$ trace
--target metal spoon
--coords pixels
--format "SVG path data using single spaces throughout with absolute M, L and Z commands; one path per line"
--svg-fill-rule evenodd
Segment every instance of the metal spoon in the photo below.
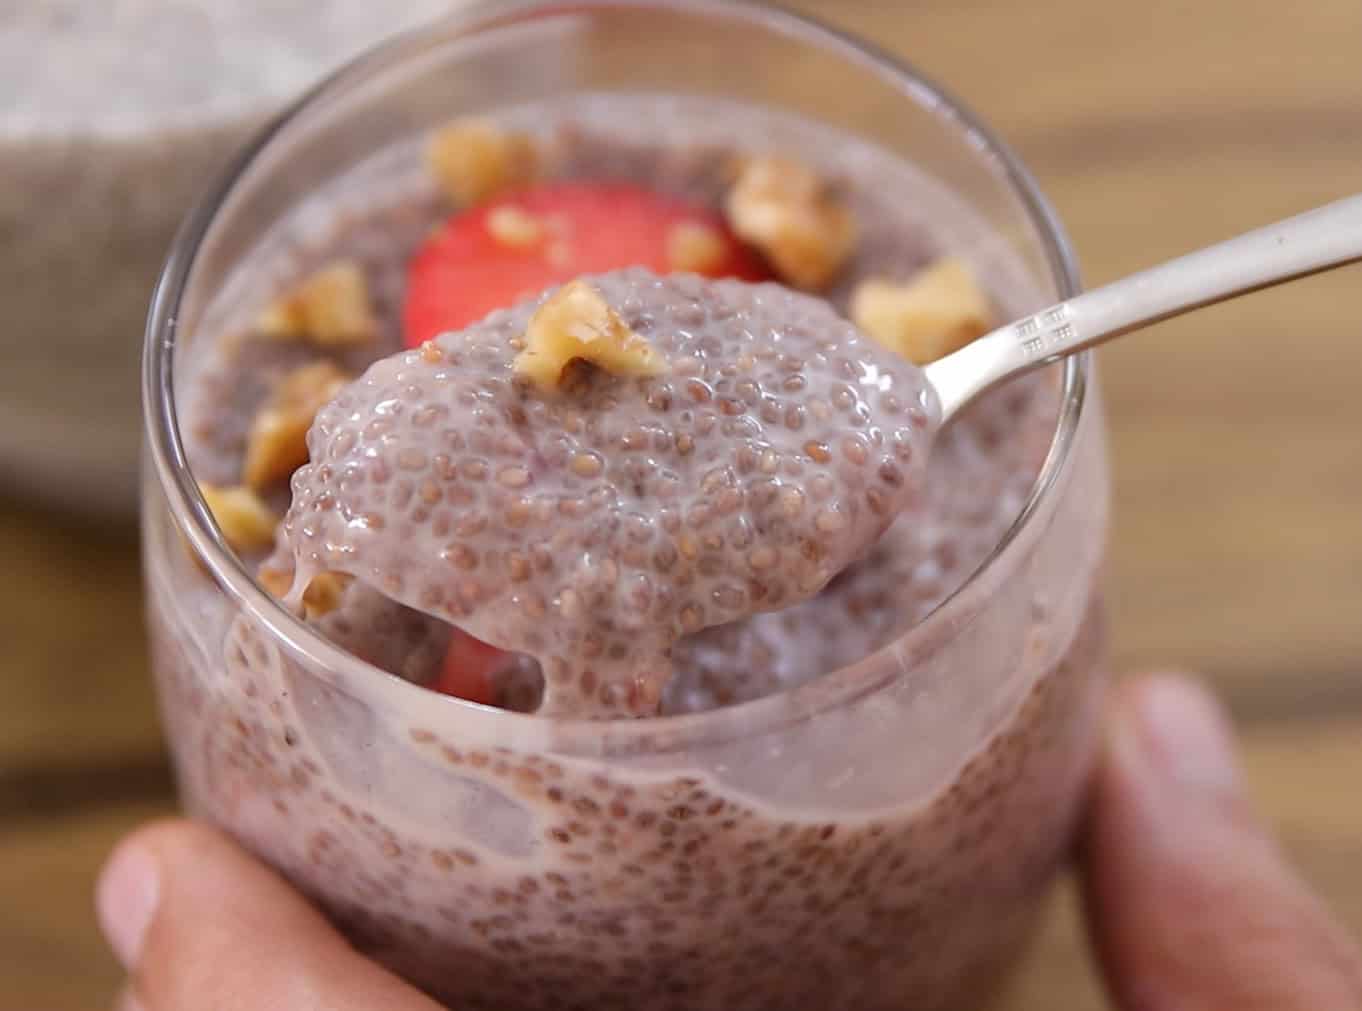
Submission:
M 1362 259 L 1362 195 L 1347 198 L 1172 260 L 1064 301 L 993 331 L 926 367 L 926 375 L 939 396 L 945 421 L 983 391 L 1008 378 L 1051 363 L 1073 353 L 1156 322 L 1241 295 Z

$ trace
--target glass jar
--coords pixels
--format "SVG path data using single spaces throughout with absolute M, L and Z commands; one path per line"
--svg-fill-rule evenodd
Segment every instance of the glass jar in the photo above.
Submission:
M 1015 313 L 1076 293 L 1075 267 L 1058 224 L 1027 173 L 993 135 L 940 90 L 894 60 L 791 14 L 717 0 L 588 0 L 502 4 L 454 17 L 371 52 L 310 93 L 239 158 L 183 228 L 154 298 L 144 370 L 149 446 L 144 487 L 144 549 L 154 667 L 185 808 L 229 831 L 321 905 L 361 949 L 460 1009 L 971 1008 L 1017 953 L 1069 845 L 1096 733 L 1104 640 L 1099 585 L 1109 492 L 1103 424 L 1087 355 L 1054 367 L 1057 419 L 1030 497 L 985 563 L 927 617 L 869 656 L 785 692 L 707 712 L 634 721 L 580 722 L 500 711 L 432 693 L 363 663 L 284 611 L 225 545 L 189 472 L 177 406 L 196 331 L 237 268 L 299 201 L 370 154 L 458 116 L 569 94 L 620 91 L 723 97 L 833 125 L 911 163 L 970 213 L 958 240 L 981 255 L 1006 259 L 1027 281 Z

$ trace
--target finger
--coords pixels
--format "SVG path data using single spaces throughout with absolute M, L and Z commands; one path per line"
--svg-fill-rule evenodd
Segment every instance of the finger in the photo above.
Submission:
M 1210 694 L 1189 680 L 1162 675 L 1127 685 L 1118 696 L 1101 766 L 1085 842 L 1085 885 L 1090 927 L 1115 1001 L 1126 1011 L 1340 1011 L 1362 1009 L 1362 960 L 1352 941 L 1293 870 L 1247 801 L 1227 719 Z
M 187 821 L 165 821 L 140 830 L 117 848 L 101 875 L 96 895 L 98 916 L 113 949 L 133 977 L 133 1008 L 148 1011 L 249 1011 L 265 1008 L 286 1008 L 290 1011 L 439 1011 L 438 1006 L 395 977 L 357 954 L 320 914 L 282 880 L 218 832 Z

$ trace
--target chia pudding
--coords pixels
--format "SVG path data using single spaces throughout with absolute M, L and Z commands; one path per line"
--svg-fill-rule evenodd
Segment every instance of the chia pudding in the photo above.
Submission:
M 1043 372 L 991 392 L 937 433 L 937 407 L 918 366 L 1040 300 L 1006 256 L 969 246 L 970 213 L 918 170 L 876 147 L 810 122 L 716 100 L 614 95 L 519 107 L 381 152 L 300 204 L 248 258 L 205 315 L 182 367 L 177 396 L 189 463 L 225 540 L 283 609 L 351 657 L 317 661 L 279 638 L 273 623 L 231 601 L 211 571 L 149 511 L 147 560 L 155 666 L 184 801 L 286 873 L 365 951 L 452 1007 L 476 1009 L 958 1008 L 980 1001 L 1012 959 L 1065 851 L 1089 758 L 1104 639 L 1096 583 L 1105 513 L 1100 437 L 1079 438 L 1058 509 L 1012 551 L 1012 576 L 956 595 L 1015 525 L 1049 450 L 1062 400 L 1056 375 Z M 501 246 L 530 250 L 553 282 L 414 339 L 421 264 L 462 242 L 471 219 Z M 628 186 L 670 202 L 663 268 L 594 260 L 594 237 L 538 211 L 532 194 Z

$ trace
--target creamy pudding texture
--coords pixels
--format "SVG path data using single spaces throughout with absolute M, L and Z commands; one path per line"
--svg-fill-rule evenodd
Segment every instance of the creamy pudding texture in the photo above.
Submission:
M 675 646 L 670 665 L 675 674 L 662 700 L 662 712 L 692 711 L 768 694 L 861 659 L 930 611 L 984 559 L 1020 510 L 1048 444 L 1056 403 L 1048 378 L 1029 377 L 974 406 L 944 433 L 928 467 L 922 501 L 906 521 L 895 526 L 868 560 L 810 604 L 685 636 Z M 320 356 L 355 375 L 400 347 L 399 325 L 406 260 L 448 208 L 420 163 L 420 145 L 385 151 L 300 209 L 289 229 L 279 231 L 210 316 L 209 330 L 226 337 L 191 364 L 186 433 L 193 468 L 201 481 L 227 485 L 238 481 L 250 422 L 283 376 Z M 942 252 L 943 241 L 983 242 L 966 228 L 944 239 L 929 197 L 903 199 L 898 194 L 922 192 L 919 177 L 850 137 L 825 138 L 805 122 L 777 119 L 734 106 L 656 96 L 585 98 L 508 112 L 503 121 L 536 137 L 550 178 L 631 181 L 704 204 L 720 205 L 737 153 L 771 148 L 834 155 L 827 176 L 857 216 L 858 237 L 847 266 L 823 297 L 846 314 L 859 278 L 908 278 Z M 355 348 L 325 349 L 251 338 L 251 316 L 263 302 L 338 256 L 362 264 L 378 325 L 373 341 Z M 393 621 L 427 630 L 422 642 L 447 640 L 447 623 L 383 600 L 382 589 L 357 599 L 342 593 L 339 613 L 308 619 L 355 654 L 421 684 L 434 677 L 433 649 L 393 658 L 387 638 Z M 509 689 L 523 704 L 538 705 L 539 665 L 522 656 Z M 997 298 L 1014 298 L 1009 264 L 983 258 Z M 288 489 L 280 485 L 265 497 L 282 514 L 288 503 Z M 292 570 L 283 548 L 268 566 Z M 880 573 L 872 590 L 865 569 Z
M 295 555 L 297 599 L 315 574 L 338 570 L 366 582 L 398 602 L 449 622 L 498 647 L 535 656 L 545 673 L 544 715 L 653 714 L 670 677 L 672 647 L 685 634 L 800 603 L 867 551 L 915 496 L 936 409 L 922 372 L 862 335 L 821 300 L 782 287 L 631 270 L 584 280 L 661 362 L 657 376 L 620 376 L 588 364 L 560 389 L 542 391 L 513 366 L 546 295 L 374 366 L 319 413 L 309 436 L 312 463 L 297 472 L 284 533 Z
M 663 327 L 687 302 L 730 290 L 777 321 L 824 321 L 801 340 L 852 339 L 845 316 L 861 279 L 904 281 L 948 252 L 965 254 L 1003 315 L 1041 304 L 991 233 L 913 168 L 850 137 L 759 109 L 635 96 L 564 101 L 508 113 L 503 121 L 533 132 L 552 178 L 625 179 L 719 206 L 734 152 L 786 151 L 817 165 L 854 210 L 861 234 L 842 273 L 818 302 L 811 297 L 627 273 L 603 282 L 606 299 L 674 365 L 649 381 L 586 375 L 587 398 L 626 388 L 617 410 L 669 431 L 657 470 L 677 471 L 680 500 L 700 502 L 708 467 L 680 463 L 678 432 L 727 462 L 739 489 L 766 479 L 735 419 L 754 418 L 780 455 L 778 478 L 806 497 L 795 531 L 817 530 L 813 478 L 831 478 L 831 500 L 892 487 L 894 521 L 865 507 L 826 546 L 823 568 L 778 610 L 716 609 L 673 646 L 658 719 L 578 722 L 475 710 L 354 665 L 302 656 L 191 562 L 157 502 L 149 512 L 147 545 L 153 661 L 186 807 L 224 827 L 316 901 L 362 950 L 455 1009 L 943 1011 L 977 1006 L 1022 943 L 1044 890 L 1065 857 L 1091 753 L 1104 634 L 1095 588 L 1105 504 L 1100 433 L 1085 422 L 1051 514 L 1033 523 L 997 579 L 942 622 L 905 637 L 987 560 L 1019 515 L 1051 443 L 1060 394 L 1050 373 L 992 391 L 937 433 L 892 421 L 928 406 L 904 396 L 899 413 L 855 387 L 851 414 L 838 407 L 836 363 L 807 372 L 805 390 L 783 390 L 786 372 L 763 374 L 757 404 L 726 415 L 708 379 L 715 426 L 705 437 L 670 420 L 690 407 L 674 360 L 702 326 L 729 340 L 738 316 Z M 431 577 L 447 592 L 467 546 L 501 561 L 497 594 L 511 595 L 509 552 L 554 536 L 605 537 L 586 517 L 560 516 L 520 542 L 518 496 L 613 493 L 621 515 L 658 504 L 659 474 L 631 471 L 629 453 L 520 437 L 515 408 L 543 435 L 565 430 L 566 410 L 586 411 L 570 392 L 524 393 L 509 378 L 531 307 L 506 311 L 425 351 L 398 352 L 407 258 L 451 208 L 424 172 L 416 145 L 382 152 L 286 218 L 221 294 L 187 350 L 178 401 L 194 476 L 208 485 L 240 485 L 253 421 L 288 375 L 321 360 L 360 380 L 317 417 L 293 516 L 276 539 L 290 496 L 282 482 L 260 490 L 259 537 L 239 552 L 268 585 L 331 643 L 418 686 L 436 683 L 454 625 L 490 635 L 574 634 L 547 609 L 559 576 L 528 571 L 545 595 L 545 620 L 465 613 L 421 597 Z M 361 265 L 377 326 L 367 344 L 332 348 L 266 338 L 252 321 L 278 294 L 339 257 Z M 682 595 L 750 575 L 760 515 L 743 512 L 753 541 L 686 585 L 658 579 L 656 550 L 674 536 L 653 528 L 649 580 Z M 534 710 L 541 664 L 520 654 L 496 701 L 507 709 Z M 865 463 L 844 472 L 844 438 L 909 428 L 909 460 L 868 439 Z M 804 431 L 762 418 L 765 392 L 804 409 Z M 486 451 L 471 447 L 469 392 L 494 413 Z M 455 540 L 456 507 L 496 525 L 497 537 Z M 579 671 L 554 704 L 579 714 L 588 698 Z M 462 434 L 443 481 L 434 444 L 448 430 Z M 819 383 L 832 412 L 815 431 L 811 387 Z M 475 487 L 454 467 L 478 456 L 488 468 Z M 601 453 L 600 475 L 577 475 L 570 460 Z M 619 621 L 627 598 L 614 595 L 593 616 Z M 662 413 L 647 398 L 669 383 L 673 404 Z M 634 438 L 613 421 L 589 438 Z M 886 459 L 902 471 L 901 487 L 877 475 Z M 417 378 L 418 396 L 403 401 L 401 371 Z M 797 551 L 774 570 L 794 574 L 807 559 Z M 554 564 L 581 561 L 580 550 L 554 552 Z M 783 457 L 801 459 L 802 475 L 783 474 Z M 388 581 L 397 544 L 403 586 Z M 910 388 L 917 370 L 893 363 Z M 880 363 L 880 350 L 844 357 Z M 517 436 L 504 460 L 496 440 Z

